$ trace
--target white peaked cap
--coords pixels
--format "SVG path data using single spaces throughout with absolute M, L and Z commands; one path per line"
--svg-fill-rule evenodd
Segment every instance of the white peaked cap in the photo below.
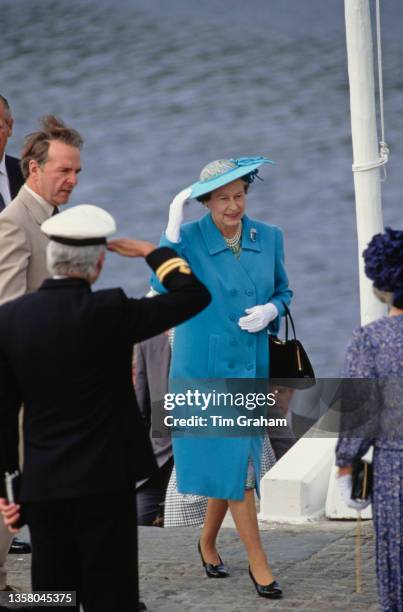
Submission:
M 65 211 L 51 217 L 41 225 L 41 230 L 52 240 L 65 244 L 76 246 L 87 246 L 101 244 L 105 244 L 107 237 L 116 232 L 116 224 L 114 218 L 107 212 L 101 208 L 90 204 L 81 204 L 73 207 Z

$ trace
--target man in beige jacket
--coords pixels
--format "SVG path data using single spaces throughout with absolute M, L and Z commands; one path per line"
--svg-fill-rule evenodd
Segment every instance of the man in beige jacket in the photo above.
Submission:
M 46 266 L 46 248 L 48 240 L 40 229 L 41 224 L 58 211 L 59 206 L 68 202 L 70 196 L 77 183 L 77 176 L 81 169 L 80 152 L 83 142 L 79 133 L 53 116 L 49 115 L 43 119 L 41 129 L 26 137 L 21 157 L 21 167 L 25 182 L 18 194 L 7 207 L 0 212 L 0 305 L 12 300 L 26 293 L 35 291 L 49 275 Z M 0 520 L 0 590 L 10 589 L 6 580 L 5 562 L 12 538 L 11 534 L 4 528 L 4 524 Z
M 42 130 L 27 136 L 21 157 L 21 168 L 26 182 L 12 202 L 0 214 L 0 305 L 22 295 L 36 290 L 48 275 L 46 264 L 46 251 L 47 239 L 40 230 L 40 224 L 57 212 L 60 205 L 67 203 L 72 192 L 77 183 L 77 176 L 81 168 L 80 161 L 80 150 L 82 146 L 82 139 L 76 130 L 67 127 L 53 116 L 48 116 L 43 119 Z

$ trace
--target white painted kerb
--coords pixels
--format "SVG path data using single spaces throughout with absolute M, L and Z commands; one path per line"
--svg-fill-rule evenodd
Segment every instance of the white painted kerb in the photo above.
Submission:
M 261 482 L 261 500 L 259 520 L 281 522 L 299 523 L 315 519 L 324 514 L 328 490 L 329 480 L 334 459 L 334 453 L 337 440 L 333 438 L 308 438 L 300 439 L 264 477 Z

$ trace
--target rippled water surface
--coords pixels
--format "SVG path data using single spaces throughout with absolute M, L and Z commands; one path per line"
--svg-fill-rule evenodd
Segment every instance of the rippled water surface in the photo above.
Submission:
M 38 117 L 52 111 L 79 129 L 84 137 L 83 172 L 72 202 L 91 202 L 107 208 L 116 217 L 121 234 L 157 241 L 166 221 L 169 200 L 180 189 L 196 179 L 201 167 L 208 161 L 221 157 L 267 155 L 278 163 L 262 172 L 266 181 L 256 183 L 248 197 L 248 214 L 281 226 L 285 232 L 287 265 L 295 295 L 294 310 L 298 331 L 320 375 L 337 375 L 348 338 L 359 321 L 357 256 L 343 6 L 342 0 L 161 0 L 120 0 L 114 3 L 103 0 L 0 0 L 0 90 L 11 102 L 17 126 L 9 150 L 18 154 L 23 135 L 36 128 Z M 397 0 L 389 0 L 383 7 L 385 101 L 387 137 L 393 153 L 383 189 L 385 223 L 402 227 L 403 154 L 402 121 L 403 95 L 403 4 Z M 122 285 L 133 296 L 146 291 L 149 273 L 143 263 L 110 256 L 100 286 Z M 194 201 L 187 209 L 188 218 L 196 218 L 202 211 Z

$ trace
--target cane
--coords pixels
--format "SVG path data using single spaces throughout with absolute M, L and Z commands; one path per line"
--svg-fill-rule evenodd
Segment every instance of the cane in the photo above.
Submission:
M 355 555 L 356 593 L 361 593 L 361 512 L 357 511 L 356 539 Z

